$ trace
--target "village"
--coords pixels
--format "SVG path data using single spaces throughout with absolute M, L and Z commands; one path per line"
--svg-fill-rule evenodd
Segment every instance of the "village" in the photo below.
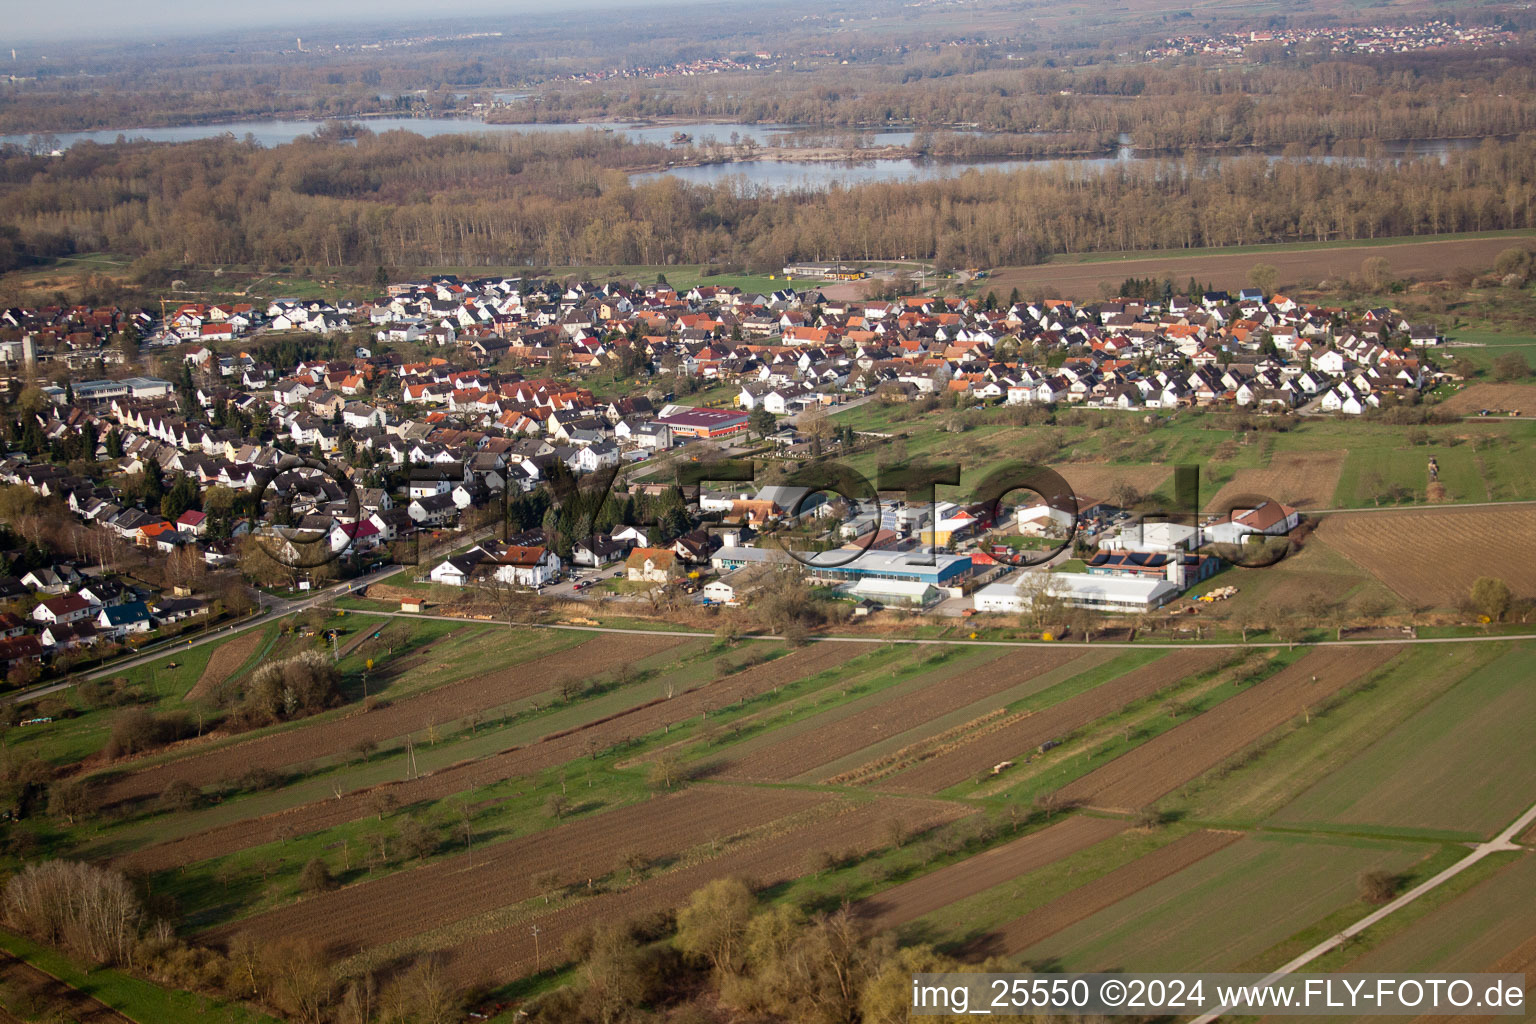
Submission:
M 1253 289 L 1081 304 L 1065 299 L 910 297 L 838 300 L 803 282 L 763 295 L 727 288 L 442 277 L 390 285 L 375 302 L 184 303 L 155 312 L 80 308 L 7 309 L 0 317 L 0 360 L 24 417 L 0 462 L 0 482 L 31 494 L 11 518 L 0 661 L 17 684 L 203 625 L 250 613 L 263 602 L 404 563 L 422 583 L 519 588 L 577 600 L 655 601 L 658 589 L 701 605 L 740 606 L 766 580 L 763 562 L 798 565 L 856 616 L 888 607 L 958 616 L 1027 610 L 1033 578 L 1047 576 L 1051 602 L 1108 614 L 1156 611 L 1220 569 L 1212 547 L 1295 530 L 1301 514 L 1276 499 L 1179 524 L 1144 524 L 1125 494 L 1073 494 L 1071 504 L 1016 491 L 1009 502 L 858 500 L 782 483 L 794 467 L 871 449 L 889 437 L 838 423 L 837 414 L 871 403 L 918 412 L 1019 407 L 1095 409 L 1139 420 L 1190 409 L 1226 409 L 1261 416 L 1366 416 L 1414 406 L 1446 377 L 1425 355 L 1444 338 L 1388 309 L 1321 308 Z M 759 485 L 676 488 L 677 466 L 732 457 L 766 459 L 777 476 Z M 559 509 L 584 481 L 606 487 L 595 516 L 563 517 Z M 1017 573 L 1022 553 L 1059 571 Z

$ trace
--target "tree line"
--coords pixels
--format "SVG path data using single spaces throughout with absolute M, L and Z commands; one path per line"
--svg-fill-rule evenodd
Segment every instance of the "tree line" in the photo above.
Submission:
M 1341 240 L 1528 227 L 1536 223 L 1536 137 L 1494 142 L 1438 159 L 1324 162 L 1253 157 L 1143 161 L 1105 171 L 1060 166 L 1003 173 L 974 172 L 943 181 L 868 184 L 817 191 L 757 192 L 738 184 L 688 185 L 668 177 L 632 181 L 624 169 L 662 160 L 667 150 L 599 133 L 426 138 L 395 132 L 360 138 L 355 146 L 307 140 L 269 150 L 225 139 L 168 145 L 78 146 L 59 158 L 41 159 L 10 149 L 0 156 L 0 223 L 13 224 L 28 247 L 53 254 L 106 250 L 136 254 L 141 276 L 156 281 L 179 266 L 233 264 L 306 268 L 710 263 L 731 262 L 771 270 L 792 259 L 928 257 L 953 266 L 1033 263 L 1055 253 L 1235 245 L 1300 240 Z

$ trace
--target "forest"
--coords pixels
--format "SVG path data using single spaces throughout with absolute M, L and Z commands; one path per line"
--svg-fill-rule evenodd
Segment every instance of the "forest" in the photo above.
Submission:
M 964 125 L 991 132 L 1083 133 L 1107 144 L 1123 134 L 1139 149 L 1163 152 L 1193 148 L 1328 146 L 1343 140 L 1391 140 L 1510 135 L 1536 127 L 1536 63 L 1526 51 L 1483 54 L 1447 53 L 1261 66 L 1088 63 L 1071 68 L 1043 55 L 1032 63 L 1012 62 L 981 46 L 888 66 L 828 68 L 780 79 L 739 76 L 669 82 L 665 88 L 636 86 L 551 89 L 494 111 L 490 118 L 503 123 L 665 117 L 815 126 Z
M 269 149 L 229 139 L 173 144 L 78 145 L 57 158 L 31 156 L 14 146 L 0 151 L 0 223 L 15 228 L 6 250 L 13 263 L 93 250 L 134 255 L 139 280 L 163 286 L 178 267 L 220 265 L 299 266 L 304 268 L 727 263 L 774 269 L 793 259 L 928 257 L 950 266 L 1028 264 L 1058 253 L 1237 245 L 1294 240 L 1359 239 L 1536 226 L 1536 137 L 1494 141 L 1440 158 L 1325 161 L 1231 157 L 1215 163 L 1194 158 L 1138 161 L 1107 171 L 1056 166 L 1005 173 L 972 172 L 944 181 L 759 193 L 738 184 L 688 185 L 668 177 L 631 180 L 628 170 L 659 165 L 670 151 L 598 132 L 547 135 L 443 136 L 362 133 L 354 144 L 310 138 Z

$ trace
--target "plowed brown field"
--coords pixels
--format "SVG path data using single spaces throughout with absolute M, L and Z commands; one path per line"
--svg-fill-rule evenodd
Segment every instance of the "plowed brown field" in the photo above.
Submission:
M 976 894 L 1047 865 L 1117 835 L 1129 826 L 1127 822 L 1081 815 L 1075 815 L 1029 835 L 899 885 L 855 905 L 854 912 L 875 931 L 898 927 L 964 898 Z
M 1238 470 L 1230 481 L 1215 494 L 1207 505 L 1208 509 L 1215 510 L 1223 507 L 1223 502 L 1245 495 L 1258 495 L 1300 508 L 1318 508 L 1331 506 L 1347 453 L 1344 449 L 1314 452 L 1291 452 L 1274 454 L 1267 468 L 1247 468 Z
M 1468 508 L 1405 509 L 1364 514 L 1332 514 L 1323 518 L 1314 536 L 1381 580 L 1387 586 L 1413 604 L 1453 605 L 1466 595 L 1477 578 L 1491 572 L 1505 580 L 1517 596 L 1536 596 L 1536 546 L 1529 542 L 1536 534 L 1536 507 L 1526 504 Z
M 1355 679 L 1383 664 L 1404 649 L 1396 644 L 1365 647 L 1332 647 L 1315 650 L 1275 675 L 1216 705 L 1211 709 L 1159 735 L 1058 791 L 1063 798 L 1096 806 L 1127 809 L 1144 806 L 1216 766 L 1251 743 L 1339 691 Z
M 783 657 L 681 693 L 667 701 L 649 703 L 578 730 L 565 732 L 524 747 L 513 748 L 488 757 L 452 766 L 413 780 L 388 786 L 402 807 L 423 800 L 440 799 L 474 786 L 481 786 L 562 764 L 587 752 L 630 738 L 770 690 L 789 681 L 814 675 L 869 651 L 868 644 L 819 642 Z M 359 790 L 335 799 L 311 803 L 283 812 L 229 824 L 126 854 L 116 862 L 120 867 L 161 870 L 271 842 L 279 825 L 297 834 L 310 833 L 370 815 L 369 790 Z
M 1165 878 L 1169 877 L 1242 838 L 1242 833 L 1202 830 L 1185 836 L 1019 917 L 967 945 L 964 956 L 979 960 L 990 956 L 1014 954 Z
M 1144 493 L 1150 493 L 1159 489 L 1173 472 L 1169 466 L 1102 463 L 1067 463 L 1055 468 L 1069 485 L 1081 505 L 1087 500 L 1106 500 L 1117 484 L 1125 483 Z
M 363 739 L 377 743 L 549 690 L 562 676 L 573 675 L 588 679 L 623 664 L 681 644 L 680 638 L 598 634 L 578 646 L 409 697 L 367 713 L 360 712 L 301 728 L 274 733 L 141 769 L 116 778 L 101 787 L 103 801 L 109 804 L 155 796 L 180 779 L 202 787 L 253 768 L 281 769 L 329 755 L 343 754 Z
M 882 789 L 912 793 L 935 793 L 985 772 L 1002 761 L 1015 758 L 1052 739 L 1056 739 L 1184 679 L 1213 667 L 1221 661 L 1224 654 L 1214 651 L 1179 651 L 1036 713 L 921 762 L 875 784 Z
M 539 895 L 532 880 L 544 871 L 556 871 L 564 885 L 622 870 L 619 858 L 630 849 L 657 860 L 717 838 L 724 838 L 834 799 L 831 795 L 799 790 L 699 786 L 536 833 L 527 835 L 310 898 L 203 934 L 201 940 L 221 944 L 237 932 L 248 931 L 262 939 L 299 935 L 342 957 Z
M 65 1020 L 78 1024 L 135 1024 L 132 1020 L 82 991 L 65 984 L 49 974 L 7 953 L 0 953 L 0 982 L 14 995 L 24 992 L 30 994 L 38 1007 L 52 1007 L 54 1013 L 28 1018 L 32 1020 Z M 0 1008 L 0 1021 L 20 1023 L 21 1019 Z
M 581 928 L 597 924 L 614 924 L 647 912 L 681 906 L 694 891 L 715 878 L 740 877 L 765 886 L 796 878 L 806 870 L 807 855 L 821 850 L 867 852 L 882 845 L 883 825 L 895 819 L 913 833 L 962 817 L 969 811 L 954 804 L 896 798 L 884 798 L 850 807 L 842 813 L 785 834 L 764 839 L 724 856 L 656 876 L 625 890 L 593 897 L 536 918 L 544 967 L 563 959 L 564 940 Z M 449 950 L 448 972 L 459 982 L 507 982 L 535 970 L 535 947 L 527 921 L 465 941 Z
M 715 773 L 728 778 L 763 780 L 787 780 L 877 743 L 919 727 L 954 710 L 1020 685 L 1073 660 L 1081 651 L 1030 649 L 1007 654 L 983 665 L 953 674 L 940 670 L 940 677 L 922 688 L 888 699 L 877 693 L 860 701 L 870 705 L 851 715 L 820 725 L 716 766 Z
M 1475 415 L 1484 410 L 1501 413 L 1516 411 L 1522 416 L 1536 416 L 1536 386 L 1528 385 L 1488 383 L 1477 383 L 1463 389 L 1441 404 L 1445 409 L 1466 415 Z
M 1015 287 L 1025 295 L 1095 296 L 1103 283 L 1117 289 L 1127 277 L 1164 278 L 1183 281 L 1192 276 L 1216 288 L 1232 290 L 1248 286 L 1248 274 L 1257 263 L 1275 266 L 1280 287 L 1359 274 L 1363 260 L 1379 256 L 1389 262 L 1394 277 L 1442 279 L 1456 267 L 1490 267 L 1501 251 L 1524 242 L 1523 234 L 1483 238 L 1432 238 L 1381 245 L 1356 245 L 1309 248 L 1262 248 L 1194 255 L 1175 250 L 1130 254 L 1126 257 L 1089 262 L 1001 268 L 994 271 L 985 286 L 1003 296 Z
M 196 683 L 185 695 L 186 700 L 195 700 L 206 696 L 226 680 L 257 651 L 265 639 L 263 630 L 250 629 L 220 644 L 210 658 Z

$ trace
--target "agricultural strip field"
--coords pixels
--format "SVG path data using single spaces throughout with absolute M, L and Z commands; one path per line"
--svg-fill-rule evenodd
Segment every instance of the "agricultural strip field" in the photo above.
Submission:
M 853 910 L 874 932 L 898 927 L 964 898 L 986 890 L 1096 844 L 1127 829 L 1127 822 L 1078 814 L 1003 845 L 896 886 L 858 904 Z
M 1427 830 L 1458 838 L 1491 837 L 1531 803 L 1531 780 L 1536 777 L 1536 750 L 1529 741 L 1529 723 L 1536 719 L 1536 647 L 1524 644 L 1502 653 L 1496 660 L 1474 672 L 1304 792 L 1270 820 L 1289 826 L 1324 828 Z
M 723 877 L 742 877 L 764 887 L 799 877 L 805 871 L 808 855 L 824 850 L 862 855 L 880 846 L 882 827 L 895 820 L 910 834 L 917 834 L 967 815 L 967 809 L 948 803 L 887 797 L 849 805 L 840 813 L 730 850 L 728 854 L 654 876 L 626 889 L 587 898 L 544 914 L 454 942 L 447 947 L 449 974 L 466 982 L 484 978 L 504 982 L 532 973 L 538 961 L 530 926 L 536 920 L 546 963 L 551 962 L 550 950 L 561 951 L 568 936 L 589 925 L 620 921 L 652 911 L 677 907 L 706 882 Z
M 967 958 L 979 961 L 991 956 L 1015 954 L 1177 873 L 1241 839 L 1242 833 L 1201 830 L 1184 836 L 1014 920 L 968 945 L 964 953 Z
M 574 648 L 560 651 L 526 663 L 507 666 L 491 674 L 463 680 L 362 713 L 356 713 L 294 730 L 286 730 L 161 763 L 111 779 L 100 788 L 102 800 L 108 804 L 146 798 L 162 793 L 173 781 L 184 780 L 200 786 L 256 768 L 275 770 L 345 752 L 363 740 L 376 743 L 546 691 L 563 675 L 580 674 L 585 679 L 679 645 L 683 641 L 673 637 L 618 636 L 599 634 Z
M 950 672 L 942 669 L 919 688 L 900 693 L 878 692 L 858 701 L 856 711 L 819 724 L 746 754 L 734 754 L 713 770 L 722 777 L 756 780 L 806 779 L 820 766 L 915 729 L 948 712 L 985 699 L 1037 679 L 1079 657 L 1079 651 L 1034 649 L 1026 651 L 1006 651 L 980 664 L 960 656 Z
M 656 861 L 677 856 L 689 848 L 779 819 L 834 799 L 829 795 L 800 790 L 744 789 L 722 786 L 696 786 L 687 790 L 467 852 L 320 895 L 204 933 L 202 939 L 221 944 L 243 930 L 265 941 L 298 934 L 340 958 L 539 895 L 533 880 L 545 871 L 556 871 L 564 885 L 622 870 L 621 857 L 630 850 Z
M 25 993 L 31 1005 L 52 1007 L 53 1011 L 44 1020 L 66 1020 L 79 1024 L 135 1024 L 132 1020 L 85 993 L 61 982 L 45 972 L 8 953 L 0 953 L 0 985 L 5 989 L 6 999 L 14 1008 L 17 994 Z M 21 1022 L 23 1018 L 0 1008 L 0 1023 Z M 40 1019 L 29 1014 L 25 1019 L 33 1020 Z
M 199 700 L 208 695 L 229 678 L 257 652 L 266 640 L 266 629 L 249 629 L 222 644 L 218 645 L 193 688 L 186 693 L 186 700 Z
M 1517 233 L 1501 237 L 1423 240 L 1381 245 L 1320 246 L 1314 249 L 1258 246 L 1230 254 L 1182 255 L 1175 249 L 1159 255 L 1078 263 L 1053 263 L 1036 266 L 1000 268 L 983 285 L 1003 296 L 1016 286 L 1027 296 L 1092 296 L 1102 283 L 1117 287 L 1128 277 L 1161 278 L 1169 275 L 1178 282 L 1192 276 L 1217 288 L 1234 289 L 1248 286 L 1248 272 L 1257 264 L 1273 265 L 1280 285 L 1358 274 L 1363 260 L 1379 256 L 1389 261 L 1393 274 L 1406 277 L 1441 278 L 1453 267 L 1490 267 L 1498 255 L 1521 238 Z
M 1178 971 L 1234 970 L 1246 967 L 1300 931 L 1356 901 L 1358 875 L 1369 870 L 1402 873 L 1427 856 L 1423 846 L 1358 841 L 1318 842 L 1290 837 L 1250 836 L 1022 950 L 1017 959 L 1022 963 L 1070 972 L 1103 970 Z
M 1367 648 L 1329 648 L 1312 651 L 1299 661 L 1190 720 L 1154 738 L 1058 791 L 1063 799 L 1101 807 L 1132 808 L 1144 806 L 1216 766 L 1278 726 L 1301 714 L 1310 705 L 1323 701 L 1359 677 L 1386 663 L 1402 649 L 1396 646 L 1375 646 Z
M 1480 382 L 1462 389 L 1441 404 L 1445 409 L 1465 415 L 1476 415 L 1483 410 L 1504 413 L 1516 411 L 1523 416 L 1536 416 L 1536 385 L 1502 384 Z
M 1225 656 L 1215 651 L 1178 651 L 1051 707 L 1026 715 L 997 730 L 984 733 L 878 782 L 879 788 L 898 792 L 932 794 L 986 772 L 993 766 L 1067 734 L 1180 681 L 1216 666 Z
M 1525 1005 L 1530 1007 L 1532 994 L 1536 989 L 1536 983 L 1531 980 L 1536 974 L 1536 935 L 1516 949 L 1486 968 L 1486 972 L 1522 974 L 1526 976 Z M 1473 1024 L 1487 1021 L 1487 1015 L 1463 1015 L 1454 1017 L 1438 1016 L 1423 1016 L 1416 1019 L 1416 1024 Z
M 1446 902 L 1339 969 L 1352 972 L 1485 971 L 1504 970 L 1493 966 L 1513 954 L 1531 958 L 1530 944 L 1536 936 L 1536 854 L 1525 852 L 1514 855 L 1495 873 Z
M 1159 801 L 1159 809 L 1183 818 L 1253 827 L 1265 822 L 1314 785 L 1321 782 L 1473 672 L 1503 655 L 1502 644 L 1415 645 L 1372 676 L 1370 680 L 1327 705 L 1324 712 L 1266 739 L 1258 755 L 1234 771 L 1210 773 L 1182 788 L 1178 796 Z
M 650 701 L 630 710 L 477 760 L 463 763 L 386 787 L 401 806 L 447 797 L 468 789 L 557 766 L 589 752 L 687 720 L 705 711 L 759 695 L 786 683 L 831 669 L 869 651 L 868 644 L 821 642 L 662 701 Z M 136 851 L 117 860 L 119 867 L 160 870 L 230 853 L 270 841 L 278 824 L 297 834 L 313 832 L 370 815 L 370 791 L 366 788 L 273 814 L 232 823 Z
M 1239 468 L 1232 479 L 1215 494 L 1207 506 L 1210 511 L 1225 508 L 1223 503 L 1247 495 L 1261 495 L 1301 509 L 1326 507 L 1332 504 L 1347 453 L 1341 449 L 1315 452 L 1276 452 L 1266 468 Z
M 1409 509 L 1368 514 L 1333 514 L 1323 518 L 1314 536 L 1377 578 L 1411 604 L 1441 606 L 1452 605 L 1467 594 L 1476 578 L 1494 572 L 1508 583 L 1517 596 L 1536 596 L 1536 546 L 1528 542 L 1536 533 L 1536 506 L 1512 506 L 1459 509 Z

